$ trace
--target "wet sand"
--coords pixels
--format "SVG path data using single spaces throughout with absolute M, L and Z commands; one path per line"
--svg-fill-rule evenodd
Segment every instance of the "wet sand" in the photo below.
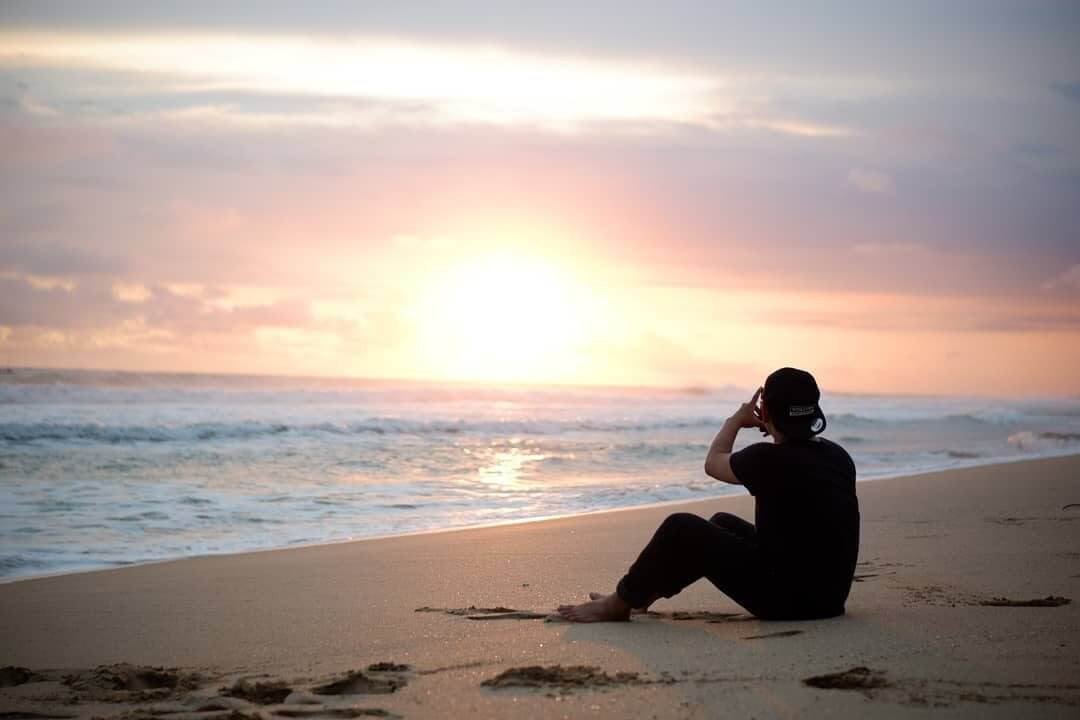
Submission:
M 546 619 L 557 604 L 584 599 L 590 590 L 609 591 L 665 514 L 733 512 L 752 520 L 752 498 L 746 496 L 505 526 L 199 559 L 0 584 L 0 718 L 92 717 L 163 718 L 482 718 L 643 717 L 674 718 L 834 716 L 1075 717 L 1080 713 L 1080 455 L 860 483 L 863 540 L 857 579 L 844 617 L 821 621 L 763 622 L 749 616 L 704 580 L 625 624 L 575 625 Z

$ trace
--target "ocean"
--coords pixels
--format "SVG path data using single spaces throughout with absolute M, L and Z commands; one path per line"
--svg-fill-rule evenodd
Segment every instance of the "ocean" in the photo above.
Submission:
M 655 503 L 716 497 L 746 491 L 706 478 L 701 467 L 709 444 L 726 416 L 751 394 L 751 389 L 521 388 L 355 380 L 24 369 L 0 372 L 0 578 L 11 579 L 198 555 L 281 547 L 554 516 Z M 830 421 L 825 436 L 845 446 L 855 459 L 860 480 L 1027 458 L 1080 452 L 1080 398 L 1015 400 L 877 395 L 825 394 L 821 404 Z M 743 430 L 736 447 L 761 440 L 758 432 Z

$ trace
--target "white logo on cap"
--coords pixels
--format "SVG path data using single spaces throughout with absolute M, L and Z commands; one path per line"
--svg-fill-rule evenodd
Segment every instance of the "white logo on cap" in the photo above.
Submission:
M 789 416 L 793 417 L 811 415 L 815 412 L 815 405 L 796 405 L 789 407 Z

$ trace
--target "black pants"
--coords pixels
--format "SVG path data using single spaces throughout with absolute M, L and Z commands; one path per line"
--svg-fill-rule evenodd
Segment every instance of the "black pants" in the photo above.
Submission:
M 709 520 L 687 513 L 676 513 L 667 517 L 617 587 L 618 596 L 633 608 L 644 607 L 657 596 L 672 597 L 703 576 L 743 607 L 758 617 L 774 619 L 829 617 L 843 611 L 801 603 L 768 566 L 759 549 L 754 525 L 729 513 L 718 513 Z

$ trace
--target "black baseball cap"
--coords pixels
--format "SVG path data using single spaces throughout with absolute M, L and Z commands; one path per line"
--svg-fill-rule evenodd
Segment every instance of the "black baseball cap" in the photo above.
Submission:
M 823 432 L 826 426 L 826 419 L 819 405 L 820 392 L 814 377 L 807 371 L 789 367 L 784 367 L 770 374 L 764 384 L 762 396 L 771 420 L 784 435 L 794 438 L 807 438 Z

